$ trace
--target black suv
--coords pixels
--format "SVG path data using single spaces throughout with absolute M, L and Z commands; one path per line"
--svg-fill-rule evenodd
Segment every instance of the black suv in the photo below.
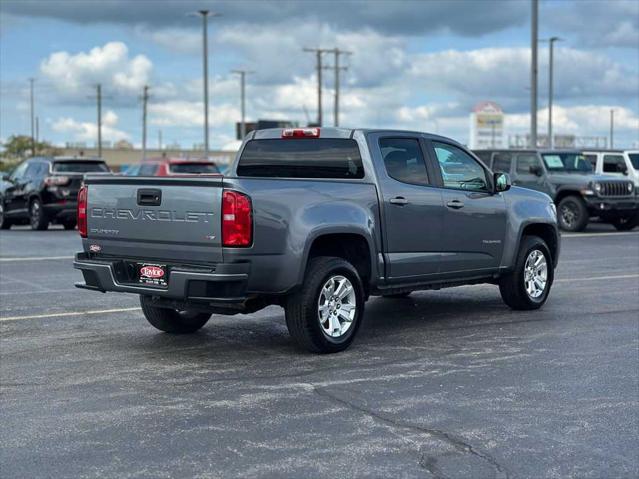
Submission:
M 588 224 L 590 217 L 597 217 L 602 221 L 613 224 L 617 230 L 630 230 L 639 224 L 639 201 L 632 181 L 612 176 L 596 174 L 592 171 L 592 165 L 580 151 L 568 150 L 520 150 L 512 149 L 508 150 L 477 150 L 473 152 L 496 172 L 505 172 L 511 175 L 513 185 L 545 192 L 553 199 L 557 207 L 558 223 L 564 231 L 582 231 Z
M 3 175 L 0 187 L 0 229 L 8 229 L 14 224 L 24 224 L 29 223 L 34 230 L 46 230 L 50 222 L 55 222 L 63 225 L 65 229 L 73 229 L 76 225 L 76 213 L 77 195 L 85 173 L 108 173 L 109 169 L 103 160 L 94 158 L 42 157 L 33 157 L 22 162 L 8 175 Z

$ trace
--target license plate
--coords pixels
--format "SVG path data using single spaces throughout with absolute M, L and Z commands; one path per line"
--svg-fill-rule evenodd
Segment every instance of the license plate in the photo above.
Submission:
M 163 287 L 168 287 L 168 270 L 166 265 L 151 264 L 144 263 L 142 264 L 138 264 L 139 269 L 138 270 L 139 274 L 138 279 L 139 283 L 150 286 Z

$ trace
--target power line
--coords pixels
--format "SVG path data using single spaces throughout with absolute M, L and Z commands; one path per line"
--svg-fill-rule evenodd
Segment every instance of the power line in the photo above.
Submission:
M 242 141 L 246 134 L 245 111 L 245 79 L 246 75 L 254 73 L 254 71 L 244 70 L 232 70 L 232 73 L 240 74 L 241 98 L 241 117 L 240 134 Z
M 340 83 L 340 71 L 345 71 L 349 68 L 345 66 L 341 67 L 339 63 L 340 55 L 351 55 L 353 52 L 341 50 L 337 47 L 333 49 L 327 51 L 334 54 L 334 65 L 323 67 L 326 69 L 330 69 L 334 70 L 334 86 L 335 90 L 334 95 L 334 126 L 337 127 L 339 126 L 339 105 Z
M 333 51 L 329 49 L 315 48 L 303 48 L 303 51 L 308 52 L 315 53 L 316 57 L 316 67 L 318 86 L 318 99 L 317 126 L 322 126 L 322 63 L 322 54 Z

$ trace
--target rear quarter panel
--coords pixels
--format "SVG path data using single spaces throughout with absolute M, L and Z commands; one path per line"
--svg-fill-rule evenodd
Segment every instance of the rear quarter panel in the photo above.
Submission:
M 280 293 L 289 290 L 302 282 L 308 254 L 313 241 L 321 235 L 336 233 L 360 234 L 368 242 L 373 270 L 373 277 L 377 277 L 376 252 L 381 250 L 379 231 L 379 214 L 376 190 L 374 184 L 357 181 L 286 179 L 268 178 L 227 178 L 230 187 L 251 197 L 254 217 L 253 246 L 249 248 L 224 248 L 224 262 L 249 262 L 251 266 L 249 291 L 255 293 Z

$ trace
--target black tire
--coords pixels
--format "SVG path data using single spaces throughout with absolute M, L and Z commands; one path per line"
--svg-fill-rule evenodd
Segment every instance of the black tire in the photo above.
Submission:
M 534 236 L 524 236 L 521 242 L 514 270 L 500 279 L 499 284 L 500 291 L 503 301 L 511 308 L 517 310 L 532 310 L 540 308 L 546 301 L 554 279 L 554 266 L 550 252 L 546 244 L 541 238 Z M 545 258 L 547 267 L 547 277 L 545 286 L 542 294 L 538 297 L 534 298 L 527 292 L 525 284 L 525 270 L 526 262 L 529 256 L 534 251 L 540 251 Z
M 12 225 L 12 221 L 8 218 L 5 216 L 4 202 L 1 198 L 0 201 L 0 229 L 5 230 L 6 230 L 10 229 Z
M 204 326 L 211 317 L 211 313 L 205 313 L 189 311 L 182 311 L 154 306 L 150 296 L 140 295 L 140 302 L 143 313 L 149 323 L 157 329 L 172 334 L 186 334 L 195 332 Z
M 37 197 L 30 202 L 29 208 L 29 220 L 32 230 L 44 230 L 48 229 L 49 221 L 40 201 Z
M 382 294 L 383 299 L 384 298 L 395 299 L 404 299 L 408 297 L 413 292 L 409 291 L 407 292 L 391 294 Z
M 365 297 L 363 284 L 356 269 L 348 262 L 340 258 L 332 257 L 316 257 L 311 260 L 307 268 L 305 279 L 301 289 L 288 298 L 285 306 L 286 322 L 290 334 L 299 346 L 311 352 L 320 353 L 334 353 L 346 349 L 352 342 L 361 324 L 364 312 Z M 355 313 L 350 325 L 342 335 L 335 337 L 331 337 L 325 332 L 320 319 L 319 304 L 322 294 L 322 288 L 335 276 L 341 276 L 345 278 L 351 283 L 354 294 Z
M 65 230 L 72 230 L 76 228 L 76 221 L 74 220 L 70 221 L 66 221 L 61 223 Z
M 557 210 L 558 222 L 561 229 L 570 232 L 579 232 L 585 229 L 589 221 L 589 214 L 585 202 L 579 196 L 571 195 L 563 198 L 559 203 Z
M 615 218 L 612 222 L 613 226 L 619 231 L 629 231 L 633 229 L 639 225 L 639 213 L 635 213 L 635 214 L 627 217 Z

